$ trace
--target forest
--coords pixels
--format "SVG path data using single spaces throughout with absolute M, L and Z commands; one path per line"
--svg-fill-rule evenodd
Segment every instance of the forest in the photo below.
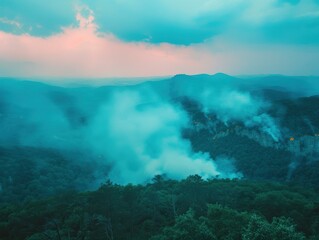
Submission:
M 0 0 L 0 240 L 319 240 L 319 0 L 80 0 Z
M 56 196 L 40 200 L 26 202 L 22 204 L 5 204 L 0 209 L 0 235 L 2 240 L 17 239 L 26 239 L 30 240 L 49 239 L 137 239 L 165 240 L 172 239 L 176 240 L 189 239 L 242 239 L 247 240 L 267 239 L 282 240 L 319 239 L 319 200 L 317 192 L 292 185 L 273 183 L 269 182 L 222 179 L 213 179 L 205 180 L 196 174 L 179 181 L 168 179 L 162 175 L 158 175 L 153 178 L 151 183 L 144 185 L 120 185 L 107 181 L 96 191 L 78 193 L 70 191 Z
M 309 96 L 305 93 L 294 96 L 292 90 L 239 84 L 240 80 L 226 75 L 210 75 L 189 76 L 179 75 L 170 79 L 128 86 L 76 87 L 59 87 L 41 83 L 6 79 L 0 89 L 0 167 L 0 240 L 40 240 L 44 239 L 59 240 L 123 239 L 150 240 L 208 239 L 219 240 L 270 240 L 319 239 L 319 150 L 319 127 L 318 96 Z

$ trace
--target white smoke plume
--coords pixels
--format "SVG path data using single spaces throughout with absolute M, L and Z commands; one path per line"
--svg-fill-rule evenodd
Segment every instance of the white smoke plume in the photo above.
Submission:
M 261 131 L 271 136 L 274 141 L 277 142 L 281 139 L 281 133 L 278 126 L 275 121 L 267 112 L 269 105 L 264 101 L 258 98 L 254 97 L 248 92 L 243 91 L 235 89 L 222 87 L 219 86 L 215 88 L 207 88 L 203 91 L 196 94 L 191 93 L 191 96 L 202 104 L 204 112 L 209 113 L 215 113 L 219 119 L 227 125 L 231 121 L 239 121 L 243 123 L 247 128 L 253 127 L 257 127 Z
M 103 154 L 112 167 L 109 175 L 110 179 L 118 183 L 139 183 L 149 181 L 154 175 L 161 174 L 165 174 L 169 177 L 175 179 L 180 179 L 192 174 L 198 174 L 205 178 L 213 177 L 222 174 L 218 171 L 215 162 L 205 153 L 194 153 L 191 148 L 189 141 L 181 137 L 181 129 L 186 126 L 188 121 L 187 116 L 182 110 L 166 102 L 159 101 L 149 102 L 149 99 L 139 92 L 124 91 L 116 93 L 108 103 L 100 109 L 100 113 L 96 117 L 94 123 L 89 131 L 91 134 L 90 141 L 98 152 Z

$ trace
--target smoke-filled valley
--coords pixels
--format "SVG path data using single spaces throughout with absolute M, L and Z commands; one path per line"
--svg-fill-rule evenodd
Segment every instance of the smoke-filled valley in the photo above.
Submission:
M 196 173 L 206 179 L 215 177 L 277 179 L 284 180 L 291 177 L 288 169 L 293 165 L 316 164 L 318 137 L 319 132 L 318 113 L 316 107 L 317 97 L 307 97 L 308 92 L 298 92 L 278 86 L 283 80 L 277 82 L 277 86 L 260 86 L 258 80 L 244 79 L 218 74 L 213 76 L 203 75 L 193 76 L 179 75 L 170 79 L 152 82 L 147 82 L 130 86 L 73 87 L 58 87 L 36 82 L 2 79 L 1 89 L 1 131 L 0 142 L 3 150 L 17 148 L 22 152 L 29 148 L 58 153 L 68 164 L 92 168 L 91 177 L 95 179 L 92 183 L 82 184 L 80 188 L 87 185 L 96 186 L 108 179 L 118 183 L 147 183 L 153 176 L 164 174 L 173 179 L 180 179 Z M 256 169 L 248 169 L 252 165 L 250 161 L 254 161 Z M 48 163 L 38 160 L 35 165 Z M 270 173 L 257 173 L 262 170 Z M 2 182 L 2 191 L 6 190 Z M 9 175 L 4 178 L 15 178 Z M 250 81 L 248 89 L 246 81 Z M 255 153 L 259 151 L 257 160 Z
M 155 0 L 95 0 L 48 1 L 38 0 L 1 0 L 0 5 L 0 240 L 319 240 L 319 0 L 222 0 Z
M 127 187 L 147 188 L 151 191 L 181 191 L 183 184 L 194 181 L 198 184 L 223 184 L 228 181 L 240 184 L 248 184 L 247 188 L 255 188 L 251 185 L 271 181 L 269 192 L 278 191 L 283 184 L 319 190 L 319 98 L 316 93 L 318 79 L 313 77 L 294 77 L 272 76 L 250 77 L 233 77 L 223 74 L 215 75 L 178 75 L 172 78 L 129 85 L 81 86 L 59 86 L 38 82 L 2 78 L 0 86 L 0 159 L 1 172 L 0 179 L 0 202 L 4 207 L 8 203 L 28 203 L 68 192 L 101 191 L 114 188 L 125 192 Z M 242 211 L 248 211 L 246 207 L 234 205 L 223 194 L 220 200 L 210 200 Z M 318 199 L 316 193 L 300 193 L 307 201 L 314 202 Z M 298 229 L 309 235 L 317 233 L 298 225 Z M 295 219 L 299 225 L 302 220 L 289 213 L 282 215 Z M 182 215 L 187 211 L 187 207 L 176 210 L 174 203 L 172 207 Z M 180 202 L 185 201 L 172 193 Z M 135 239 L 143 239 L 140 234 Z M 196 202 L 191 208 L 197 208 Z M 187 212 L 189 218 L 193 213 Z M 258 208 L 262 214 L 268 215 Z M 177 188 L 172 190 L 172 184 Z M 315 219 L 319 217 L 310 215 Z

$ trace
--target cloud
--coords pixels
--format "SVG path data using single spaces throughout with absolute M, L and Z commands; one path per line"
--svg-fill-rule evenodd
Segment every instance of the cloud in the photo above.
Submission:
M 1 24 L 5 24 L 13 26 L 17 28 L 21 28 L 22 27 L 21 23 L 17 22 L 18 21 L 11 20 L 4 18 L 0 18 L 0 22 Z
M 75 14 L 74 1 L 55 0 L 55 1 L 27 0 L 23 1 L 17 0 L 2 0 L 0 7 L 1 17 L 12 21 L 19 22 L 22 27 L 19 32 L 15 32 L 20 34 L 27 33 L 31 35 L 38 36 L 47 36 L 61 32 L 61 28 L 65 26 L 69 26 L 76 23 L 74 16 Z M 0 24 L 0 29 L 10 32 L 14 31 L 14 28 L 2 28 L 5 26 Z
M 168 0 L 152 1 L 147 0 L 133 1 L 101 0 L 91 1 L 87 0 L 77 1 L 66 1 L 60 0 L 49 2 L 44 2 L 40 0 L 26 0 L 22 2 L 17 0 L 3 0 L 0 9 L 4 18 L 23 23 L 23 31 L 34 36 L 50 36 L 61 32 L 63 27 L 77 24 L 74 17 L 77 5 L 86 4 L 95 14 L 100 33 L 111 34 L 124 41 L 135 42 L 168 43 L 178 45 L 188 45 L 205 41 L 232 31 L 239 28 L 242 36 L 246 36 L 246 40 L 256 40 L 248 38 L 252 31 L 260 34 L 260 41 L 266 42 L 270 40 L 280 43 L 305 43 L 300 39 L 307 39 L 306 43 L 318 44 L 318 16 L 319 6 L 317 0 L 268 0 L 264 1 L 246 0 L 226 0 L 222 1 L 214 0 L 190 0 L 186 1 L 180 0 L 172 1 Z M 10 32 L 8 26 L 0 25 L 0 29 Z
M 93 10 L 86 6 L 79 5 L 74 16 L 77 24 L 62 27 L 60 32 L 46 37 L 35 36 L 27 33 L 17 34 L 0 31 L 0 75 L 18 77 L 59 77 L 63 78 L 70 77 L 94 78 L 115 77 L 138 77 L 174 75 L 180 73 L 190 74 L 224 72 L 231 74 L 259 74 L 276 73 L 292 75 L 318 75 L 319 71 L 316 64 L 319 60 L 319 45 L 280 44 L 273 40 L 267 43 L 257 40 L 263 38 L 261 33 L 251 28 L 251 34 L 246 36 L 239 27 L 215 37 L 200 44 L 194 44 L 186 46 L 165 43 L 157 44 L 145 41 L 137 42 L 128 42 L 121 40 L 111 33 L 102 33 L 100 25 L 96 22 L 98 18 Z M 12 25 L 20 31 L 26 24 L 5 18 L 1 18 L 6 25 Z M 255 24 L 263 24 L 265 16 L 271 16 L 270 13 L 262 17 L 258 16 L 248 15 L 251 19 L 257 18 Z M 224 3 L 215 5 L 216 10 L 225 8 Z M 258 43 L 247 41 L 254 38 Z M 240 0 L 233 4 L 241 4 Z M 240 21 L 247 21 L 250 19 L 243 19 Z M 202 13 L 201 18 L 206 18 Z
M 142 0 L 138 2 L 112 1 L 106 1 L 98 0 L 93 3 L 86 1 L 96 14 L 96 19 L 98 24 L 103 32 L 109 32 L 121 39 L 127 41 L 148 41 L 154 43 L 158 43 L 165 42 L 175 44 L 182 44 L 186 45 L 203 42 L 225 34 L 234 31 L 238 34 L 236 29 L 240 29 L 240 38 L 243 37 L 247 41 L 255 41 L 256 39 L 250 37 L 250 33 L 253 31 L 258 33 L 259 37 L 256 41 L 263 42 L 274 41 L 280 43 L 301 43 L 300 39 L 306 39 L 307 43 L 319 44 L 317 25 L 318 26 L 318 17 L 312 13 L 319 11 L 319 7 L 314 0 L 295 1 L 293 0 L 288 1 L 268 0 L 264 1 L 246 0 L 226 0 L 222 1 L 212 0 L 206 0 L 198 1 L 194 0 L 184 1 L 180 0 L 176 1 L 163 0 L 159 1 L 152 1 Z
M 207 71 L 207 64 L 197 63 L 198 58 L 207 59 L 204 53 L 197 53 L 194 49 L 176 46 L 168 44 L 154 45 L 146 43 L 126 43 L 119 40 L 110 34 L 102 34 L 97 32 L 97 26 L 94 22 L 94 17 L 91 13 L 85 17 L 82 13 L 83 8 L 76 15 L 79 26 L 63 28 L 63 32 L 46 38 L 33 36 L 28 34 L 16 35 L 4 32 L 0 32 L 0 62 L 4 62 L 6 66 L 2 71 L 2 75 L 12 75 L 13 71 L 18 76 L 34 76 L 91 77 L 120 76 L 140 76 L 167 75 L 172 74 L 176 71 L 182 71 L 186 68 L 192 69 L 188 72 Z M 17 65 L 21 66 L 22 73 L 20 73 Z
M 96 1 L 92 4 L 89 0 L 84 2 L 96 13 L 97 22 L 103 32 L 109 32 L 123 40 L 128 41 L 143 41 L 155 43 L 165 42 L 175 44 L 184 44 L 199 43 L 206 39 L 210 38 L 224 31 L 224 27 L 236 12 L 226 7 L 226 5 L 218 3 L 212 4 L 212 1 L 202 1 L 202 3 L 193 0 L 187 1 L 178 0 L 173 2 L 168 0 L 154 1 L 150 1 L 144 0 L 136 2 L 118 1 L 110 0 L 112 1 Z

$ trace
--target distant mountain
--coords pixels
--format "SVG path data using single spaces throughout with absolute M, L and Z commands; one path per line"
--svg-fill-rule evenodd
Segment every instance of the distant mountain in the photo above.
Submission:
M 101 130 L 92 128 L 92 124 L 96 122 L 96 117 L 112 100 L 114 93 L 138 92 L 143 98 L 142 106 L 156 107 L 163 102 L 180 109 L 188 115 L 188 122 L 181 133 L 184 139 L 189 141 L 194 152 L 207 152 L 213 160 L 224 155 L 234 160 L 234 167 L 245 179 L 256 179 L 294 182 L 301 185 L 319 187 L 319 85 L 316 77 L 265 76 L 249 78 L 235 77 L 220 73 L 215 75 L 179 75 L 159 81 L 147 81 L 133 85 L 90 87 L 92 86 L 70 87 L 54 86 L 44 83 L 1 78 L 0 83 L 0 154 L 1 166 L 5 171 L 0 180 L 1 192 L 15 199 L 24 198 L 14 194 L 20 187 L 32 192 L 32 186 L 42 189 L 44 185 L 52 189 L 41 193 L 39 189 L 39 194 L 47 195 L 67 188 L 87 189 L 95 183 L 107 178 L 110 166 L 106 164 L 99 165 L 105 157 L 92 151 L 92 143 L 87 141 L 88 132 Z M 78 161 L 75 168 L 74 161 L 81 156 L 94 160 L 88 166 L 88 161 Z M 65 177 L 64 182 L 44 180 L 50 177 L 60 178 L 61 173 Z M 41 163 L 41 167 L 33 168 L 29 175 L 27 169 L 38 164 Z M 0 201 L 9 201 L 9 197 L 1 196 Z M 144 124 L 142 119 L 138 126 L 143 128 Z M 52 174 L 52 168 L 61 172 Z M 15 180 L 16 188 L 9 184 Z M 105 169 L 97 172 L 95 168 Z M 118 161 L 122 161 L 120 155 Z

